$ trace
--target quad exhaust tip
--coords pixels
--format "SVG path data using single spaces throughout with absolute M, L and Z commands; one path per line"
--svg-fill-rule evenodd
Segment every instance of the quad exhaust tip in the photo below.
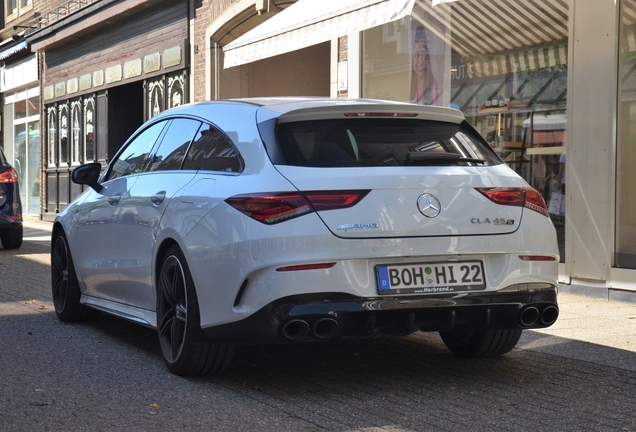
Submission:
M 548 306 L 541 312 L 540 321 L 542 324 L 548 326 L 553 324 L 557 319 L 559 315 L 559 311 L 557 307 L 553 306 Z
M 541 326 L 550 326 L 556 321 L 559 315 L 559 311 L 557 307 L 552 305 L 550 305 L 540 309 L 534 306 L 528 306 L 521 310 L 519 314 L 519 322 L 522 327 L 529 327 L 538 324 Z
M 284 324 L 281 329 L 281 333 L 284 339 L 291 341 L 298 341 L 304 339 L 309 333 L 313 338 L 324 340 L 332 338 L 336 336 L 339 330 L 339 324 L 336 319 L 329 317 L 323 317 L 317 319 L 310 324 L 310 323 L 303 319 L 293 319 Z
M 309 332 L 310 328 L 308 323 L 304 320 L 299 319 L 295 319 L 287 322 L 282 328 L 282 334 L 284 338 L 288 340 L 295 341 L 303 339 Z
M 327 317 L 316 320 L 312 325 L 311 328 L 311 335 L 319 339 L 329 339 L 335 336 L 339 329 L 339 323 L 334 318 Z

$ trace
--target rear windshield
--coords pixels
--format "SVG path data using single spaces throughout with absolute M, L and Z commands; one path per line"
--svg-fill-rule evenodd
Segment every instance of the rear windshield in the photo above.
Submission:
M 454 165 L 487 166 L 501 164 L 501 160 L 485 142 L 479 140 L 474 130 L 467 124 L 457 124 L 434 121 L 407 119 L 365 118 L 335 119 L 284 123 L 278 125 L 276 133 L 281 154 L 286 165 L 313 167 L 402 166 Z

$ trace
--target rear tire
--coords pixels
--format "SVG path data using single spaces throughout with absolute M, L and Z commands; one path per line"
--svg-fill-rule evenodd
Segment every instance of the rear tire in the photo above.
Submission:
M 512 350 L 518 342 L 522 333 L 521 329 L 482 329 L 476 330 L 458 329 L 448 332 L 439 332 L 442 339 L 449 350 L 459 357 L 472 358 L 480 358 L 495 357 L 503 355 Z
M 229 345 L 213 343 L 204 333 L 200 326 L 200 315 L 198 301 L 193 281 L 184 256 L 180 249 L 175 245 L 168 250 L 162 262 L 157 284 L 157 326 L 160 345 L 165 364 L 171 373 L 181 376 L 210 375 L 222 372 L 229 366 L 234 352 L 234 347 Z
M 19 226 L 18 228 L 12 228 L 4 230 L 0 235 L 0 241 L 5 249 L 16 249 L 21 247 L 23 240 L 23 227 Z
M 99 315 L 99 311 L 83 305 L 80 302 L 81 293 L 68 243 L 66 237 L 63 232 L 59 232 L 52 243 L 51 258 L 52 294 L 53 302 L 57 316 L 63 322 L 71 322 L 88 321 L 94 319 Z

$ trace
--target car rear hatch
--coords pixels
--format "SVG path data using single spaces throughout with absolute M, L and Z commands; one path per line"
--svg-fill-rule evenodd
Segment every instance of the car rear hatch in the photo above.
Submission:
M 275 129 L 276 149 L 267 148 L 279 172 L 304 194 L 332 233 L 343 238 L 384 238 L 502 234 L 514 232 L 520 225 L 526 190 L 522 180 L 504 164 L 456 110 L 402 105 L 354 106 L 305 109 L 288 112 L 277 118 Z

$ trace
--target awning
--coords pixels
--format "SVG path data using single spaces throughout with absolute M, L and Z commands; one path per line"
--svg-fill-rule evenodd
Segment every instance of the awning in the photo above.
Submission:
M 13 46 L 2 51 L 0 51 L 0 60 L 3 60 L 20 51 L 25 50 L 28 48 L 28 44 L 25 40 Z
M 415 0 L 299 0 L 294 4 L 224 47 L 224 69 L 297 50 L 394 21 L 411 14 Z

